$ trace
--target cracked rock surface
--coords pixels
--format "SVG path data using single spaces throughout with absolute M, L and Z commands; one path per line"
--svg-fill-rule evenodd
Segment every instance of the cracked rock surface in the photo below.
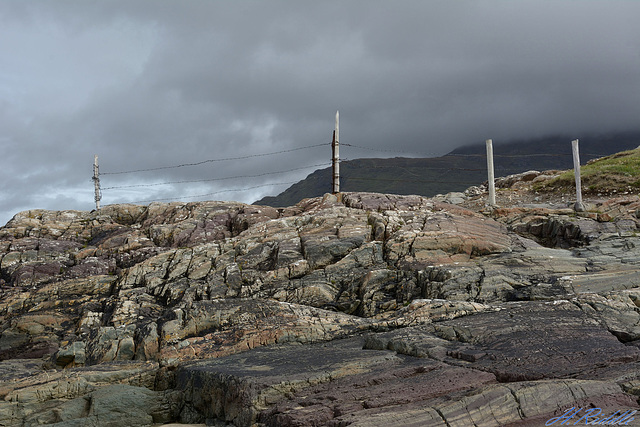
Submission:
M 108 206 L 96 212 L 31 210 L 17 214 L 0 233 L 0 425 L 122 425 L 158 425 L 174 423 L 249 426 L 358 426 L 399 425 L 468 426 L 538 425 L 574 406 L 598 407 L 608 414 L 620 409 L 640 409 L 640 228 L 638 196 L 627 196 L 598 202 L 595 209 L 579 214 L 560 206 L 505 205 L 489 210 L 461 192 L 454 199 L 344 192 L 339 202 L 334 196 L 304 200 L 294 207 L 274 208 L 227 202 L 207 202 Z

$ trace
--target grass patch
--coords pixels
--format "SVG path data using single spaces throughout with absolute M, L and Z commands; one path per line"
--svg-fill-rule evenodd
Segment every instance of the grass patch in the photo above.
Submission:
M 584 193 L 600 193 L 607 194 L 631 191 L 636 192 L 640 189 L 640 147 L 636 149 L 622 152 L 591 161 L 581 167 L 581 185 Z M 537 184 L 534 189 L 538 191 L 564 191 L 575 188 L 574 170 L 569 170 L 548 181 Z

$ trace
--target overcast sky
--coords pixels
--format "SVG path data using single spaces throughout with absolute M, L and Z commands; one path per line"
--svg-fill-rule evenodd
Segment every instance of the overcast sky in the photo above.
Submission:
M 489 0 L 485 1 L 445 0 L 281 0 L 186 0 L 0 0 L 0 226 L 19 211 L 32 208 L 91 210 L 94 206 L 92 175 L 93 155 L 99 155 L 104 204 L 158 200 L 233 200 L 248 202 L 284 191 L 288 184 L 265 185 L 297 181 L 321 166 L 329 166 L 331 137 L 336 109 L 340 111 L 340 142 L 383 150 L 396 150 L 408 156 L 437 156 L 463 145 L 558 133 L 571 134 L 640 129 L 640 0 Z M 288 150 L 318 144 L 327 145 L 274 155 L 123 174 L 116 173 Z M 342 147 L 342 158 L 394 156 L 398 154 Z M 196 180 L 210 181 L 113 189 L 108 188 Z M 217 181 L 211 179 L 268 174 L 263 176 Z

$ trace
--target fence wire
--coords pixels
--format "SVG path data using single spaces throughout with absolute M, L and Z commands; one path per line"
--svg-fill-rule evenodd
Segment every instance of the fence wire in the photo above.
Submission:
M 227 181 L 239 179 L 252 179 L 316 168 L 330 167 L 331 163 L 326 162 L 307 166 L 262 173 L 192 180 L 182 180 L 140 184 L 116 185 L 102 188 L 99 190 L 112 190 L 155 187 L 167 185 L 173 185 Z M 252 154 L 223 158 L 211 159 L 195 162 L 164 166 L 112 172 L 100 172 L 97 176 L 120 175 L 198 166 L 204 164 L 280 155 L 288 153 L 320 147 L 332 146 L 329 142 L 264 153 Z M 449 172 L 487 172 L 486 166 L 480 167 L 458 167 L 454 166 L 442 167 L 434 166 L 427 169 L 442 172 L 434 179 L 371 178 L 363 177 L 341 176 L 342 180 L 346 181 L 422 183 L 427 184 L 442 184 L 477 185 L 479 182 L 441 180 Z M 422 158 L 441 159 L 453 157 L 466 158 L 486 158 L 486 153 L 473 153 L 469 154 L 453 153 L 442 155 L 435 153 L 411 152 L 398 150 L 374 148 L 348 143 L 339 143 L 340 146 L 375 152 L 412 156 L 409 158 Z M 229 192 L 241 192 L 264 187 L 295 184 L 300 181 L 287 181 L 289 182 L 267 183 L 247 187 L 221 190 L 204 194 L 183 197 L 191 199 L 206 197 Z M 571 157 L 573 153 L 532 153 L 523 155 L 509 154 L 494 154 L 493 158 L 550 157 Z M 419 176 L 410 170 L 411 167 L 371 165 L 367 165 L 367 169 L 379 169 L 400 168 L 409 174 Z M 132 203 L 148 203 L 156 201 L 176 200 L 176 197 L 137 201 Z M 514 168 L 496 167 L 495 171 L 512 173 Z M 594 158 L 607 156 L 604 154 L 583 153 L 584 156 Z M 365 159 L 348 159 L 342 158 L 341 163 Z M 342 166 L 345 173 L 348 169 L 346 164 Z
M 230 180 L 248 178 L 257 178 L 272 175 L 281 174 L 318 167 L 326 167 L 330 166 L 330 163 L 322 163 L 324 164 L 319 164 L 285 170 L 264 173 L 252 175 L 240 175 L 227 177 L 193 180 L 171 181 L 156 183 L 126 185 L 118 186 L 104 187 L 103 190 L 122 189 L 126 188 L 149 187 L 177 184 L 179 184 L 209 182 Z
M 433 158 L 456 157 L 477 157 L 486 158 L 486 154 L 482 153 L 472 153 L 468 154 L 460 153 L 452 153 L 442 154 L 430 152 L 424 152 L 416 151 L 412 152 L 397 150 L 383 149 L 368 147 L 346 143 L 340 143 L 340 146 L 345 146 L 376 152 L 384 153 L 401 154 L 414 156 L 418 155 L 422 158 Z M 571 157 L 572 153 L 538 153 L 516 154 L 493 154 L 493 158 L 507 158 L 530 157 Z M 583 155 L 589 157 L 604 157 L 610 154 L 580 153 Z
M 247 155 L 234 157 L 215 159 L 210 159 L 193 163 L 187 163 L 176 165 L 134 170 L 114 172 L 101 172 L 100 175 L 114 175 L 135 173 L 153 171 L 186 167 L 196 166 L 208 163 L 229 161 L 236 160 L 242 160 L 252 158 L 269 156 L 287 153 L 301 150 L 328 145 L 324 143 L 289 149 L 266 153 Z
M 221 190 L 204 194 L 184 196 L 184 198 L 191 199 L 196 198 L 207 197 L 227 192 L 233 192 L 244 191 L 259 188 L 270 186 L 284 185 L 297 183 L 299 181 L 291 181 L 287 182 L 283 182 L 264 184 L 238 189 L 231 189 Z M 154 202 L 171 200 L 182 199 L 179 197 L 177 198 L 173 197 L 171 198 L 163 198 L 157 199 L 130 202 L 128 203 L 137 204 L 150 203 Z

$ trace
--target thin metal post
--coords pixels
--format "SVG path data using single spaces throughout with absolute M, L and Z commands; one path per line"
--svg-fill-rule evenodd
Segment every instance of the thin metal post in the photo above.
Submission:
M 488 183 L 489 197 L 488 201 L 489 205 L 494 206 L 496 205 L 495 188 L 494 170 L 493 155 L 492 140 L 489 138 L 486 142 L 487 163 L 488 175 Z
M 581 183 L 580 161 L 579 152 L 579 140 L 577 139 L 572 141 L 572 147 L 574 170 L 575 181 L 576 187 L 576 202 L 573 209 L 577 212 L 582 212 L 586 211 L 585 205 L 584 205 L 582 200 Z
M 333 172 L 332 187 L 332 194 L 340 194 L 340 184 L 339 161 L 339 111 L 337 111 L 335 121 L 335 129 L 333 134 L 332 149 L 332 168 Z
M 99 172 L 98 157 L 96 154 L 94 157 L 93 174 L 92 178 L 94 182 L 95 195 L 94 198 L 95 198 L 96 210 L 99 210 L 100 208 L 101 192 L 100 187 Z

